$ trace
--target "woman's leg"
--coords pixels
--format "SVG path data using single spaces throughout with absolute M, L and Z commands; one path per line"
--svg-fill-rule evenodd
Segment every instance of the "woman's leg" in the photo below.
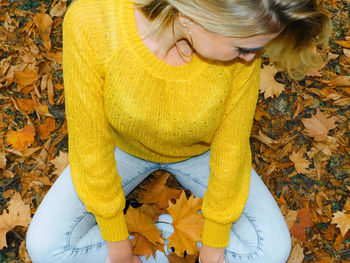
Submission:
M 249 195 L 242 214 L 238 220 L 232 226 L 229 244 L 225 252 L 225 256 L 228 262 L 233 263 L 239 262 L 242 263 L 282 263 L 286 262 L 289 256 L 291 248 L 291 243 L 289 231 L 283 216 L 279 208 L 270 192 L 256 172 L 252 168 Z M 210 171 L 209 165 L 210 151 L 201 155 L 196 156 L 184 161 L 170 164 L 161 164 L 161 168 L 167 170 L 176 176 L 176 178 L 182 186 L 188 189 L 196 196 L 203 198 L 205 192 L 207 188 Z
M 50 189 L 41 203 L 34 216 L 27 232 L 26 244 L 29 255 L 34 263 L 103 263 L 108 253 L 105 241 L 101 237 L 95 218 L 92 214 L 87 212 L 84 205 L 77 195 L 72 182 L 69 166 L 67 167 Z M 115 153 L 118 172 L 122 178 L 123 191 L 126 196 L 129 193 L 151 173 L 159 168 L 159 164 L 145 161 L 130 155 L 116 148 Z

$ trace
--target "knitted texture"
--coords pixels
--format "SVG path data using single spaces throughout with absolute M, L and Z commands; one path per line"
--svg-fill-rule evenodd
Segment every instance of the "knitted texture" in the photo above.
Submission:
M 78 195 L 88 211 L 94 214 L 104 239 L 108 241 L 120 241 L 129 237 L 123 213 L 125 198 L 114 155 L 115 146 L 130 154 L 140 158 L 156 162 L 178 162 L 203 153 L 211 148 L 209 185 L 202 202 L 202 211 L 205 221 L 202 237 L 202 243 L 213 247 L 224 247 L 228 245 L 231 225 L 241 216 L 248 195 L 251 167 L 251 157 L 249 137 L 258 95 L 260 64 L 260 57 L 248 64 L 239 61 L 228 63 L 206 60 L 196 55 L 191 62 L 183 66 L 174 67 L 160 60 L 151 53 L 141 40 L 136 28 L 132 2 L 128 0 L 79 0 L 70 5 L 66 13 L 63 24 L 63 68 L 69 140 L 69 157 L 72 179 Z

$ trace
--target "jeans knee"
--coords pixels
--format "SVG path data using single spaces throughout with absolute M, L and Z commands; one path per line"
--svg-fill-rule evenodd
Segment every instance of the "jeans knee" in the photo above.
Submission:
M 50 249 L 50 245 L 51 243 L 49 238 L 38 226 L 37 228 L 35 222 L 34 224 L 30 224 L 26 234 L 26 248 L 29 255 L 33 263 L 43 263 L 54 262 L 54 260 L 49 259 L 53 257 L 53 251 L 51 247 Z
M 289 256 L 291 252 L 291 240 L 290 235 L 288 235 L 275 244 L 275 246 L 271 246 L 268 250 L 265 257 L 267 261 L 264 262 L 277 263 L 284 263 L 288 261 Z

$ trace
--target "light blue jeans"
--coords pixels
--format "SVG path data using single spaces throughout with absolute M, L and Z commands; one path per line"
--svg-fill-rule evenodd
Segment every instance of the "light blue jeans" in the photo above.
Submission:
M 82 202 L 77 195 L 72 182 L 69 165 L 58 178 L 41 203 L 34 216 L 27 232 L 26 244 L 29 255 L 34 263 L 103 263 L 108 253 L 106 243 L 101 237 L 99 228 L 93 215 L 87 212 Z M 242 214 L 239 219 L 232 226 L 229 244 L 225 251 L 226 262 L 234 263 L 238 262 L 243 263 L 285 263 L 289 256 L 291 248 L 290 234 L 283 216 L 273 197 L 256 172 L 252 168 L 249 195 Z M 115 154 L 118 172 L 120 174 L 125 195 L 128 194 L 150 174 L 157 170 L 166 170 L 173 174 L 183 187 L 190 190 L 195 196 L 203 198 L 207 187 L 210 170 L 209 165 L 210 151 L 183 161 L 174 163 L 160 163 L 143 160 L 128 154 L 116 147 Z M 148 263 L 169 263 L 163 252 L 157 251 L 156 258 L 142 256 L 141 261 Z M 163 237 L 168 238 L 174 230 L 171 225 L 164 223 L 158 223 L 157 227 L 163 232 Z M 172 222 L 171 216 L 167 214 L 162 214 L 159 221 Z M 165 243 L 166 255 L 170 252 Z M 197 242 L 199 248 L 201 243 Z

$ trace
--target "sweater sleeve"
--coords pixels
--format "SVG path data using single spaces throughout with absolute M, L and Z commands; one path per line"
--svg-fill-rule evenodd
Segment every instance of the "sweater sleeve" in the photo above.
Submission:
M 210 173 L 207 191 L 204 196 L 201 210 L 205 219 L 202 237 L 202 243 L 208 246 L 220 248 L 228 246 L 229 242 L 229 237 L 232 223 L 238 220 L 242 212 L 248 196 L 251 171 L 251 154 L 249 138 L 258 96 L 261 58 L 256 58 L 250 65 L 241 67 L 237 72 L 238 76 L 232 79 L 238 81 L 234 84 L 229 98 L 226 103 L 224 116 L 220 125 L 216 132 L 211 145 L 210 166 Z
M 66 13 L 63 23 L 63 72 L 65 92 L 65 101 L 69 140 L 69 159 L 72 178 L 74 186 L 79 197 L 85 205 L 87 211 L 93 213 L 101 231 L 101 237 L 108 241 L 119 241 L 125 239 L 129 236 L 124 217 L 123 210 L 125 206 L 125 197 L 123 192 L 121 179 L 117 172 L 117 168 L 114 154 L 115 140 L 113 134 L 115 132 L 106 119 L 103 97 L 104 75 L 102 68 L 103 63 L 96 55 L 96 41 L 92 40 L 87 21 L 95 21 L 95 16 L 88 20 L 82 8 L 78 9 L 78 1 L 70 6 Z

